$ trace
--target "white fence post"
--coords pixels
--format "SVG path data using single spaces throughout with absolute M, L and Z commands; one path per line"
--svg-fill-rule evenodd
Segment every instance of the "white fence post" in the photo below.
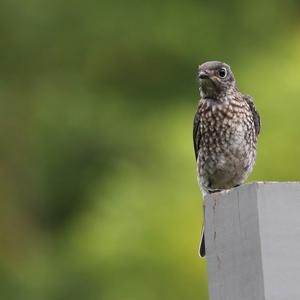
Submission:
M 204 202 L 206 253 L 210 300 L 295 300 L 300 299 L 300 183 L 296 182 L 279 183 L 271 182 L 256 182 L 227 191 L 206 196 Z

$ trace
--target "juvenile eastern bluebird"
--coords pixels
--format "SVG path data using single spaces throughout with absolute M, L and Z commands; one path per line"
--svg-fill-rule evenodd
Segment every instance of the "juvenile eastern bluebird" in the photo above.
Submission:
M 194 120 L 193 133 L 194 147 L 197 163 L 197 179 L 203 194 L 212 193 L 232 188 L 238 186 L 244 182 L 251 172 L 255 163 L 256 155 L 256 145 L 257 137 L 260 131 L 260 117 L 250 96 L 242 94 L 237 88 L 234 76 L 229 65 L 222 62 L 214 61 L 210 61 L 199 66 L 200 92 L 201 99 L 200 99 Z M 201 257 L 205 257 L 205 248 L 204 229 L 203 231 L 199 252 Z

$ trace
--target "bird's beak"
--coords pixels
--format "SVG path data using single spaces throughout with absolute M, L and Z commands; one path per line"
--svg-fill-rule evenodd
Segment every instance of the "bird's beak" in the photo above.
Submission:
M 205 79 L 209 79 L 209 77 L 208 73 L 204 71 L 200 71 L 199 74 L 199 79 L 203 79 L 201 80 Z

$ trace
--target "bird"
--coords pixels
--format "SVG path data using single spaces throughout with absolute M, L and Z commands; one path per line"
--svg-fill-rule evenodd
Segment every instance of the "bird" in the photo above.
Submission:
M 197 180 L 203 195 L 218 192 L 236 187 L 242 184 L 247 178 L 251 172 L 255 163 L 257 138 L 260 132 L 261 125 L 260 116 L 256 108 L 253 100 L 251 96 L 242 94 L 237 87 L 234 75 L 229 65 L 223 62 L 217 61 L 209 61 L 200 65 L 198 74 L 200 85 L 200 100 L 198 104 L 193 124 L 193 138 L 196 160 Z M 203 258 L 206 254 L 204 230 L 204 224 L 199 249 L 199 255 Z

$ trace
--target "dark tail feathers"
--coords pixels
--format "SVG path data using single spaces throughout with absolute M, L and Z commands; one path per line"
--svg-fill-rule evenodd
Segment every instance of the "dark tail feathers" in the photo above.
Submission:
M 206 253 L 205 246 L 205 240 L 204 231 L 204 227 L 203 225 L 201 239 L 200 243 L 199 252 L 200 257 L 205 257 Z

